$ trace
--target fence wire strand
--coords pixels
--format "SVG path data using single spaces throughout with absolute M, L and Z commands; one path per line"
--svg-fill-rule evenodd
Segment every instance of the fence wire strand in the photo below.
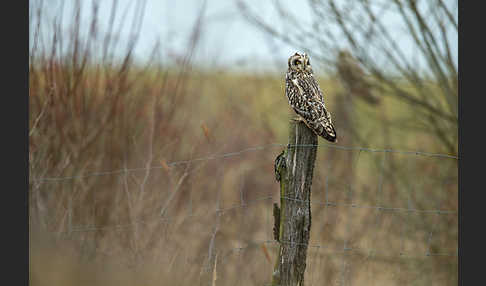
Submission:
M 231 255 L 236 254 L 241 264 L 242 252 L 256 245 L 276 245 L 281 244 L 304 245 L 315 251 L 314 258 L 319 268 L 322 263 L 322 256 L 317 253 L 323 251 L 335 254 L 342 254 L 341 275 L 340 279 L 343 286 L 347 284 L 349 268 L 347 262 L 350 254 L 358 254 L 369 259 L 379 255 L 390 256 L 390 249 L 381 249 L 375 245 L 368 247 L 356 247 L 350 243 L 352 236 L 353 209 L 368 209 L 378 211 L 374 220 L 375 231 L 373 241 L 377 240 L 378 227 L 380 219 L 384 212 L 404 213 L 402 225 L 399 232 L 399 248 L 394 257 L 405 258 L 420 258 L 437 256 L 458 257 L 458 247 L 452 253 L 446 252 L 431 252 L 431 245 L 432 237 L 436 235 L 436 223 L 428 233 L 425 252 L 405 252 L 405 234 L 412 231 L 406 222 L 412 213 L 434 214 L 437 218 L 444 215 L 457 215 L 457 210 L 451 209 L 442 209 L 441 201 L 432 209 L 419 209 L 411 203 L 411 188 L 406 186 L 407 196 L 407 207 L 386 206 L 383 202 L 383 186 L 385 179 L 384 171 L 388 158 L 388 153 L 393 153 L 414 156 L 421 156 L 459 160 L 457 156 L 452 155 L 415 151 L 405 151 L 390 149 L 379 149 L 322 144 L 312 145 L 294 145 L 274 143 L 243 149 L 233 152 L 206 156 L 188 160 L 175 161 L 165 164 L 170 167 L 198 162 L 235 157 L 247 153 L 260 151 L 278 147 L 321 147 L 349 151 L 357 151 L 356 159 L 353 159 L 351 169 L 356 170 L 361 152 L 384 153 L 381 161 L 379 178 L 376 195 L 375 205 L 358 204 L 353 198 L 354 185 L 352 180 L 346 185 L 347 193 L 346 202 L 331 201 L 329 197 L 330 179 L 329 174 L 333 164 L 333 156 L 328 161 L 327 170 L 324 184 L 324 201 L 310 201 L 312 205 L 323 207 L 324 214 L 331 208 L 345 207 L 350 209 L 347 216 L 346 231 L 342 247 L 337 247 L 330 244 L 300 243 L 289 241 L 277 241 L 270 239 L 272 235 L 271 207 L 265 212 L 266 218 L 265 239 L 246 240 L 242 237 L 238 238 L 242 245 L 224 250 L 216 249 L 217 253 L 222 253 L 218 257 L 218 264 L 224 263 Z M 159 215 L 141 218 L 131 218 L 127 223 L 108 225 L 89 225 L 69 227 L 66 231 L 54 232 L 59 234 L 70 235 L 77 233 L 104 231 L 128 231 L 139 224 L 168 223 L 215 215 L 219 218 L 232 211 L 245 210 L 259 202 L 270 202 L 269 205 L 278 198 L 271 193 L 249 200 L 244 197 L 243 191 L 244 179 L 240 176 L 239 189 L 239 202 L 225 206 L 218 205 L 215 209 L 200 213 L 192 212 L 192 196 L 190 200 L 190 210 L 187 215 L 183 216 L 168 217 Z M 145 171 L 155 169 L 163 169 L 167 166 L 153 166 L 146 168 L 126 168 L 118 170 L 91 172 L 74 176 L 30 178 L 34 182 L 51 182 L 82 179 L 94 176 L 117 175 L 125 175 L 129 172 Z M 310 202 L 283 196 L 282 199 L 306 203 Z M 398 264 L 398 272 L 402 272 L 402 265 Z M 212 229 L 208 229 L 207 234 L 214 234 Z M 314 277 L 311 275 L 311 283 L 314 284 Z
M 293 147 L 323 147 L 343 150 L 378 153 L 392 153 L 443 158 L 447 158 L 459 160 L 457 156 L 453 155 L 418 151 L 405 151 L 390 149 L 378 149 L 358 147 L 354 147 L 326 144 L 319 144 L 315 145 L 307 144 L 299 144 L 295 145 L 278 143 L 269 144 L 247 148 L 238 151 L 220 154 L 206 156 L 188 160 L 174 161 L 166 164 L 170 167 L 179 165 L 211 160 L 222 159 L 241 155 L 248 152 L 265 150 L 269 148 L 282 147 L 288 146 Z M 153 166 L 151 167 L 127 168 L 107 171 L 91 172 L 74 176 L 56 177 L 51 177 L 31 178 L 32 182 L 46 181 L 59 181 L 77 179 L 81 179 L 94 176 L 99 176 L 120 174 L 130 172 L 145 171 L 155 169 L 164 169 L 166 166 Z

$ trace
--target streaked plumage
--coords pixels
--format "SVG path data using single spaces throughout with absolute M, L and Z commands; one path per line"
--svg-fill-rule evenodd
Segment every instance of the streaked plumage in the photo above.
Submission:
M 302 118 L 306 125 L 318 135 L 331 142 L 336 142 L 337 137 L 336 132 L 331 119 L 331 115 L 326 109 L 323 98 L 323 95 L 317 82 L 314 78 L 308 55 L 296 53 L 288 59 L 288 69 L 286 75 L 286 93 L 289 103 L 297 114 Z

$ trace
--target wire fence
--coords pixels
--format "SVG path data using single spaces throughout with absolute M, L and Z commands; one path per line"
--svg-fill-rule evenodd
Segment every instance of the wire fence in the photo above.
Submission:
M 457 156 L 447 154 L 433 153 L 418 151 L 408 151 L 389 149 L 377 149 L 358 147 L 341 146 L 337 145 L 323 144 L 318 144 L 316 145 L 289 145 L 292 147 L 306 147 L 319 146 L 336 149 L 355 151 L 359 151 L 379 153 L 392 153 L 412 155 L 432 157 L 447 158 L 459 160 Z M 200 161 L 204 161 L 220 159 L 241 155 L 248 152 L 260 151 L 270 149 L 268 148 L 283 147 L 290 144 L 274 143 L 270 144 L 246 148 L 238 151 L 221 154 L 212 155 L 188 160 L 175 161 L 167 163 L 168 167 L 184 164 L 192 163 Z M 84 174 L 75 176 L 57 177 L 49 177 L 33 178 L 32 182 L 47 181 L 59 181 L 75 179 L 80 179 L 93 176 L 99 176 L 121 174 L 128 172 L 146 171 L 156 169 L 163 169 L 165 166 L 153 166 L 148 168 L 144 167 L 136 168 L 131 168 L 107 171 L 91 172 Z
M 457 233 L 443 235 L 456 245 L 455 250 L 432 247 L 433 239 L 441 239 L 440 224 L 441 217 L 457 217 L 457 208 L 443 208 L 444 199 L 458 201 L 446 194 L 435 202 L 436 208 L 419 208 L 407 201 L 407 207 L 388 205 L 384 199 L 385 166 L 391 154 L 458 161 L 458 157 L 453 155 L 432 153 L 419 151 L 406 151 L 390 149 L 377 149 L 324 144 L 317 144 L 331 153 L 333 149 L 358 152 L 349 167 L 349 172 L 359 172 L 358 163 L 362 153 L 382 153 L 378 178 L 378 184 L 375 197 L 364 202 L 356 198 L 358 194 L 355 180 L 346 181 L 340 185 L 345 196 L 343 200 L 332 199 L 329 193 L 332 175 L 327 174 L 324 183 L 320 182 L 324 190 L 324 200 L 319 200 L 319 195 L 313 192 L 312 207 L 312 225 L 318 228 L 311 230 L 311 241 L 308 245 L 308 266 L 306 274 L 312 285 L 318 285 L 325 273 L 321 271 L 324 262 L 326 267 L 340 273 L 333 278 L 341 285 L 360 284 L 351 273 L 353 266 L 366 261 L 381 261 L 387 257 L 404 262 L 398 263 L 394 271 L 395 282 L 401 274 L 408 277 L 412 268 L 416 271 L 422 266 L 410 266 L 410 259 L 422 259 L 434 257 L 449 257 L 454 259 L 453 265 L 457 265 Z M 297 244 L 291 241 L 276 241 L 272 239 L 271 232 L 273 221 L 271 217 L 272 203 L 281 199 L 277 188 L 271 192 L 266 192 L 250 200 L 243 199 L 243 192 L 239 201 L 223 206 L 218 202 L 215 208 L 209 208 L 205 212 L 180 214 L 169 216 L 164 212 L 132 218 L 128 223 L 100 225 L 73 225 L 55 232 L 62 236 L 71 236 L 77 233 L 116 231 L 125 231 L 132 232 L 135 227 L 162 223 L 167 224 L 174 223 L 181 225 L 194 219 L 208 218 L 203 223 L 214 223 L 213 228 L 206 225 L 199 235 L 210 237 L 210 250 L 203 257 L 208 272 L 212 263 L 217 263 L 221 273 L 223 267 L 230 267 L 234 257 L 252 249 L 256 249 L 265 254 L 263 261 L 271 262 L 265 266 L 260 282 L 267 286 L 273 266 L 268 248 L 276 248 L 279 243 Z M 50 183 L 80 180 L 90 177 L 126 175 L 129 173 L 162 169 L 199 162 L 232 158 L 250 153 L 285 147 L 289 144 L 273 143 L 243 149 L 227 153 L 216 154 L 190 159 L 170 162 L 163 166 L 157 166 L 86 172 L 75 176 L 30 178 L 38 185 Z M 238 240 L 234 243 L 221 243 L 222 247 L 214 248 L 216 233 L 220 230 L 219 219 L 233 212 L 243 211 L 247 212 L 251 206 L 259 207 L 264 210 L 256 215 L 258 222 L 245 215 L 236 227 L 241 227 L 250 220 L 264 226 L 264 235 L 247 235 L 243 234 L 239 237 L 226 236 L 226 240 Z M 422 221 L 433 221 L 425 226 L 427 235 L 421 246 L 411 251 L 409 236 L 416 230 L 410 228 L 419 225 Z M 380 231 L 386 225 L 400 229 L 394 232 L 394 241 L 399 247 L 370 245 L 379 240 Z M 340 255 L 341 262 L 335 264 L 334 269 L 324 254 Z M 360 235 L 355 228 L 370 229 L 364 236 L 368 237 L 367 243 L 359 243 Z M 339 233 L 338 238 L 332 240 L 318 239 L 327 231 Z M 453 219 L 453 225 L 447 220 L 450 228 L 457 230 L 457 220 Z M 367 220 L 363 223 L 361 211 L 368 211 Z M 329 159 L 327 171 L 331 171 L 333 162 Z M 309 203 L 306 201 L 284 197 L 283 199 Z M 416 216 L 413 223 L 407 223 L 412 216 Z M 335 217 L 334 223 L 319 221 L 330 220 Z M 453 278 L 457 279 L 457 273 L 449 273 Z M 295 147 L 308 147 L 312 145 L 295 145 Z M 320 210 L 318 216 L 313 214 Z M 217 262 L 213 261 L 218 254 Z M 336 227 L 330 230 L 332 224 Z M 371 280 L 377 278 L 372 275 Z M 442 182 L 449 180 L 445 178 Z

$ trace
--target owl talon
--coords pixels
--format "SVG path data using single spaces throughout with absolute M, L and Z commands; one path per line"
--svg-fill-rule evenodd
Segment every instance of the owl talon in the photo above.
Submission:
M 301 117 L 294 117 L 296 118 L 292 118 L 291 121 L 300 122 L 304 122 L 304 119 Z

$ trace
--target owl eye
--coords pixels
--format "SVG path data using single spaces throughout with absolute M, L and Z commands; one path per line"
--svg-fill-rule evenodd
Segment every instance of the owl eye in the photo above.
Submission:
M 301 63 L 301 61 L 297 59 L 295 60 L 294 61 L 294 65 L 300 65 Z

